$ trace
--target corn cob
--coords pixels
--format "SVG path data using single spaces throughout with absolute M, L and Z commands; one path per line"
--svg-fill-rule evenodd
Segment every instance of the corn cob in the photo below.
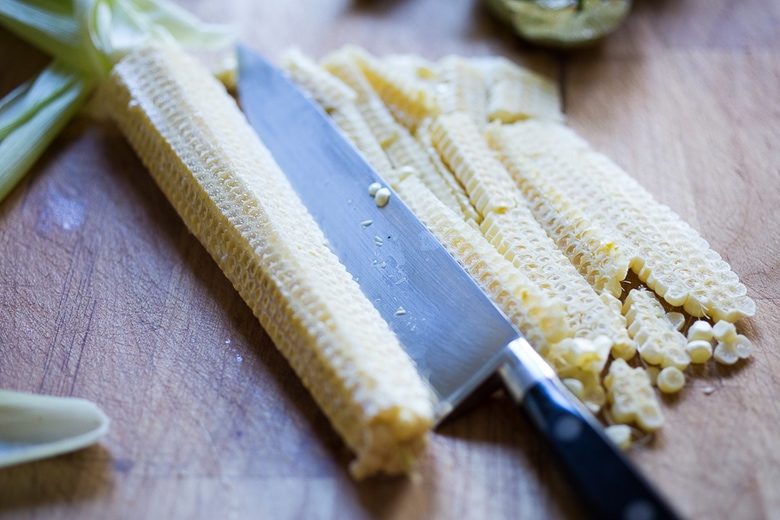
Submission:
M 479 129 L 465 113 L 456 112 L 439 116 L 434 121 L 431 128 L 431 137 L 433 143 L 448 166 L 465 189 L 473 205 L 482 217 L 495 212 L 502 213 L 517 205 L 517 187 L 502 165 L 493 155 Z
M 358 96 L 355 106 L 362 116 L 366 125 L 359 124 L 355 115 L 346 123 L 337 111 L 333 114 L 335 122 L 340 126 L 345 123 L 343 130 L 352 126 L 368 126 L 390 161 L 396 170 L 406 167 L 413 168 L 428 187 L 437 197 L 454 210 L 462 213 L 465 220 L 472 216 L 467 211 L 468 207 L 458 200 L 457 188 L 443 175 L 445 171 L 437 167 L 433 160 L 433 155 L 426 151 L 424 143 L 416 140 L 407 129 L 395 121 L 392 115 L 368 82 L 359 66 L 355 53 L 346 48 L 330 54 L 323 59 L 323 67 L 352 87 Z M 391 185 L 395 186 L 399 179 L 397 171 L 389 171 L 384 167 L 384 162 L 370 146 L 366 146 L 365 154 L 371 163 Z M 363 150 L 356 136 L 352 140 Z M 366 135 L 365 140 L 371 139 Z
M 531 118 L 562 122 L 564 117 L 561 111 L 561 103 L 557 85 L 548 79 L 516 65 L 506 58 L 490 58 L 473 59 L 470 61 L 482 71 L 488 85 L 487 104 L 487 116 L 489 120 L 510 123 Z
M 284 176 L 223 87 L 192 58 L 171 49 L 148 49 L 132 53 L 116 66 L 107 85 L 107 100 L 113 117 L 174 207 L 237 289 L 357 458 L 349 468 L 357 479 L 377 471 L 404 472 L 423 444 L 432 422 L 431 395 L 390 329 L 325 244 L 326 240 Z
M 540 350 L 573 335 L 566 323 L 562 305 L 548 298 L 537 285 L 516 269 L 492 247 L 478 231 L 447 207 L 414 175 L 405 178 L 398 184 L 398 193 L 415 214 L 477 283 L 505 313 L 510 320 L 523 332 L 530 343 Z
M 503 214 L 489 214 L 483 221 L 479 229 L 495 248 L 550 295 L 560 299 L 564 302 L 570 326 L 577 336 L 594 340 L 601 336 L 607 336 L 612 342 L 612 355 L 629 360 L 636 354 L 635 342 L 629 337 L 619 301 L 608 293 L 597 294 L 593 288 L 579 273 L 558 248 L 526 207 L 519 206 Z
M 435 81 L 436 75 L 435 64 L 417 55 L 403 54 L 393 54 L 385 56 L 381 59 L 382 65 L 395 74 L 404 75 L 422 81 Z
M 482 232 L 494 246 L 520 269 L 552 294 L 556 292 L 564 299 L 572 328 L 577 336 L 594 339 L 602 334 L 613 340 L 613 354 L 628 359 L 635 354 L 635 346 L 625 329 L 625 321 L 621 314 L 619 301 L 607 293 L 599 297 L 558 249 L 524 204 L 522 195 L 501 163 L 495 158 L 475 124 L 463 112 L 438 116 L 433 125 L 433 141 L 466 190 L 472 202 L 483 218 L 481 226 Z
M 716 320 L 734 321 L 740 317 L 754 315 L 755 303 L 747 296 L 745 287 L 731 269 L 697 232 L 685 223 L 669 208 L 659 203 L 629 175 L 606 157 L 593 151 L 580 139 L 570 136 L 560 139 L 570 132 L 554 125 L 530 121 L 493 127 L 490 131 L 491 144 L 497 149 L 518 183 L 533 185 L 548 198 L 554 190 L 571 206 L 580 208 L 594 226 L 619 239 L 619 246 L 631 259 L 631 269 L 652 289 L 672 306 L 682 306 L 692 316 L 709 316 Z M 538 184 L 543 178 L 544 186 Z
M 457 206 L 452 206 L 447 196 L 439 197 L 442 201 L 458 213 L 462 214 L 465 221 L 474 223 L 478 225 L 481 221 L 481 217 L 471 203 L 467 194 L 462 186 L 443 162 L 433 143 L 431 132 L 432 119 L 426 119 L 418 126 L 415 137 L 422 147 L 429 159 L 448 187 Z
M 462 112 L 468 113 L 476 124 L 481 127 L 487 122 L 487 96 L 486 83 L 481 71 L 464 58 L 456 56 L 448 56 L 440 61 L 436 67 L 438 79 L 437 91 L 438 103 L 441 113 Z
M 346 137 L 365 157 L 368 162 L 387 180 L 396 177 L 392 164 L 357 107 L 358 93 L 338 78 L 296 49 L 291 49 L 282 56 L 281 64 L 298 86 L 305 90 L 327 112 Z
M 289 49 L 282 56 L 280 62 L 281 66 L 299 86 L 311 95 L 323 109 L 329 112 L 342 106 L 352 104 L 357 100 L 357 93 L 339 79 L 329 73 L 297 49 Z
M 416 80 L 402 73 L 395 73 L 391 70 L 387 70 L 382 66 L 381 62 L 361 49 L 353 48 L 350 51 L 355 62 L 360 68 L 366 79 L 393 115 L 395 119 L 412 132 L 424 118 L 436 116 L 440 112 L 437 100 L 432 88 L 424 82 Z

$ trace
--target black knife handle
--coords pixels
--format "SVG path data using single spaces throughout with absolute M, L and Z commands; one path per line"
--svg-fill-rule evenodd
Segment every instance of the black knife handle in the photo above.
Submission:
M 680 518 L 661 497 L 631 463 L 605 435 L 593 419 L 587 418 L 584 412 L 568 398 L 558 382 L 549 378 L 532 384 L 525 392 L 519 404 L 550 444 L 567 479 L 589 508 L 589 518 L 608 520 L 660 520 Z

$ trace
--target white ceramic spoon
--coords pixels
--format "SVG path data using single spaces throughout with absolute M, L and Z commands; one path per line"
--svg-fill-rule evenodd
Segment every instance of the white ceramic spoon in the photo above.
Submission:
M 88 446 L 107 433 L 110 421 L 103 411 L 90 401 L 79 398 L 50 396 L 0 390 L 0 467 L 11 465 L 70 452 Z

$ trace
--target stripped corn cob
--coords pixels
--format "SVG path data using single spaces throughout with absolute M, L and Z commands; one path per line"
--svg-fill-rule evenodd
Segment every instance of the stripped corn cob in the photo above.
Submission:
M 381 60 L 383 66 L 390 70 L 395 74 L 404 75 L 418 80 L 429 81 L 433 81 L 436 77 L 435 65 L 427 60 L 417 55 L 403 54 L 394 54 L 392 55 L 384 56 Z
M 448 56 L 437 64 L 438 86 L 437 90 L 438 104 L 442 113 L 461 112 L 468 113 L 477 125 L 482 126 L 487 122 L 487 112 L 486 105 L 487 99 L 486 82 L 480 70 L 464 58 L 456 56 Z
M 561 253 L 522 202 L 522 196 L 504 167 L 493 155 L 475 124 L 463 113 L 440 115 L 433 124 L 433 141 L 458 178 L 464 186 L 475 207 L 483 215 L 482 232 L 494 246 L 520 269 L 547 290 L 550 295 L 557 293 L 565 302 L 572 327 L 576 335 L 593 339 L 603 334 L 612 340 L 614 355 L 628 359 L 635 354 L 634 342 L 628 337 L 618 300 L 607 294 L 598 296 Z
M 395 174 L 392 164 L 357 107 L 358 93 L 338 78 L 330 73 L 298 50 L 290 50 L 283 55 L 281 64 L 295 82 L 311 96 L 330 116 L 347 138 L 365 157 L 368 162 L 382 175 L 387 179 L 395 178 Z
M 535 217 L 571 261 L 598 292 L 607 291 L 617 298 L 622 292 L 621 282 L 625 279 L 629 266 L 629 258 L 623 254 L 615 239 L 600 228 L 591 226 L 586 216 L 573 205 L 567 203 L 567 199 L 556 192 L 554 186 L 543 184 L 547 191 L 543 191 L 534 184 L 524 182 L 515 175 L 519 188 L 523 189 L 523 194 L 518 193 L 518 187 L 505 169 L 488 148 L 477 126 L 460 112 L 437 118 L 435 142 L 469 192 L 474 195 L 473 203 L 481 212 L 505 211 L 517 203 L 518 199 L 527 199 Z M 508 161 L 508 167 L 516 169 L 519 162 Z M 484 205 L 487 200 L 495 201 L 489 206 Z M 539 179 L 537 183 L 544 183 L 545 179 Z
M 685 223 L 669 208 L 659 203 L 629 175 L 606 157 L 593 151 L 580 139 L 574 137 L 560 138 L 572 133 L 556 125 L 530 121 L 490 128 L 490 140 L 519 184 L 533 185 L 548 198 L 554 192 L 567 200 L 567 205 L 580 208 L 595 227 L 619 238 L 619 246 L 631 259 L 631 268 L 646 284 L 671 305 L 682 306 L 692 316 L 709 316 L 716 320 L 734 321 L 740 317 L 754 315 L 755 303 L 747 296 L 745 287 L 731 269 L 695 230 Z
M 523 332 L 530 343 L 540 350 L 572 334 L 566 323 L 562 305 L 548 298 L 537 285 L 516 269 L 491 246 L 478 231 L 447 207 L 415 176 L 411 175 L 403 179 L 398 186 L 399 195 L 415 214 L 458 262 L 505 313 L 510 320 Z
M 356 116 L 351 116 L 350 120 L 345 122 L 338 112 L 334 113 L 334 121 L 340 126 L 345 123 L 355 127 L 368 127 L 396 170 L 406 167 L 413 168 L 428 187 L 435 195 L 452 209 L 461 213 L 467 220 L 471 215 L 457 197 L 457 189 L 443 176 L 444 172 L 432 160 L 432 156 L 425 150 L 424 143 L 415 140 L 406 128 L 395 121 L 392 115 L 368 82 L 359 66 L 355 53 L 346 48 L 330 54 L 323 60 L 323 66 L 353 88 L 359 97 L 355 106 L 362 116 L 366 124 L 359 123 Z M 363 149 L 361 142 L 372 140 L 361 131 L 360 136 L 352 136 L 353 142 L 363 151 L 369 161 L 383 176 L 394 187 L 400 179 L 396 171 L 387 170 L 382 159 L 377 154 L 370 143 Z M 341 128 L 349 134 L 348 126 Z
M 297 84 L 311 95 L 325 110 L 329 112 L 342 106 L 354 103 L 357 99 L 357 93 L 343 82 L 323 69 L 315 62 L 306 56 L 298 49 L 288 49 L 281 58 L 280 64 Z
M 509 123 L 530 118 L 557 121 L 563 121 L 564 117 L 561 111 L 561 104 L 557 86 L 550 80 L 521 67 L 504 58 L 491 58 L 471 59 L 473 64 L 481 69 L 488 83 L 487 114 L 489 120 Z
M 455 208 L 448 202 L 448 197 L 438 197 L 446 204 L 458 213 L 462 214 L 465 221 L 477 224 L 481 223 L 481 217 L 471 203 L 467 194 L 462 186 L 442 161 L 441 157 L 435 147 L 431 135 L 431 131 L 432 119 L 426 119 L 419 125 L 415 134 L 415 138 L 421 145 L 429 159 L 441 176 L 448 187 L 457 205 Z
M 431 127 L 431 136 L 433 143 L 458 180 L 464 187 L 473 205 L 484 219 L 487 214 L 495 212 L 501 213 L 517 206 L 516 187 L 510 177 L 488 147 L 479 129 L 465 113 L 456 112 L 442 115 L 436 118 Z
M 107 86 L 109 111 L 191 231 L 196 235 L 240 293 L 347 444 L 357 453 L 350 470 L 358 478 L 376 471 L 398 472 L 407 470 L 415 453 L 419 450 L 432 423 L 432 406 L 429 391 L 384 321 L 326 245 L 324 237 L 275 162 L 249 126 L 233 100 L 207 70 L 185 54 L 169 49 L 149 49 L 132 53 L 117 65 Z
M 361 49 L 352 48 L 350 51 L 365 77 L 396 119 L 412 132 L 423 119 L 437 115 L 440 109 L 435 95 L 431 86 L 406 75 L 396 73 L 383 67 L 380 61 Z
M 561 252 L 539 224 L 528 209 L 523 206 L 518 207 L 503 214 L 489 214 L 483 221 L 480 227 L 483 234 L 495 248 L 550 295 L 564 302 L 570 326 L 577 336 L 594 340 L 601 336 L 607 336 L 612 342 L 612 355 L 629 360 L 636 354 L 635 342 L 629 337 L 619 301 L 608 293 L 598 294 Z

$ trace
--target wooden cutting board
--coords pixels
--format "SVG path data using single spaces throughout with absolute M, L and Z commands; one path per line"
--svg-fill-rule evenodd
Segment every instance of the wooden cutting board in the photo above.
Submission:
M 74 121 L 0 208 L 0 388 L 92 398 L 112 417 L 111 431 L 99 444 L 74 454 L 0 470 L 0 518 L 237 518 L 539 519 L 582 518 L 582 513 L 524 418 L 503 398 L 491 398 L 470 414 L 437 430 L 417 480 L 380 477 L 356 484 L 346 474 L 350 455 L 257 322 L 198 242 L 191 236 L 113 125 L 82 118 Z M 757 303 L 757 315 L 738 324 L 756 345 L 753 358 L 735 367 L 690 368 L 688 385 L 680 395 L 664 399 L 667 424 L 650 444 L 635 446 L 629 454 L 687 517 L 701 519 L 780 519 L 780 323 L 780 154 L 777 143 L 780 125 L 780 10 L 772 0 L 710 1 L 637 0 L 627 23 L 601 46 L 568 54 L 529 47 L 492 19 L 480 3 L 440 0 L 255 2 L 251 0 L 191 1 L 181 3 L 207 20 L 238 24 L 247 44 L 272 57 L 293 44 L 315 58 L 346 43 L 360 44 L 375 54 L 413 53 L 434 59 L 448 54 L 505 56 L 559 80 L 569 124 L 690 223 L 733 265 Z M 0 31 L 0 96 L 39 70 L 47 59 L 6 32 Z

